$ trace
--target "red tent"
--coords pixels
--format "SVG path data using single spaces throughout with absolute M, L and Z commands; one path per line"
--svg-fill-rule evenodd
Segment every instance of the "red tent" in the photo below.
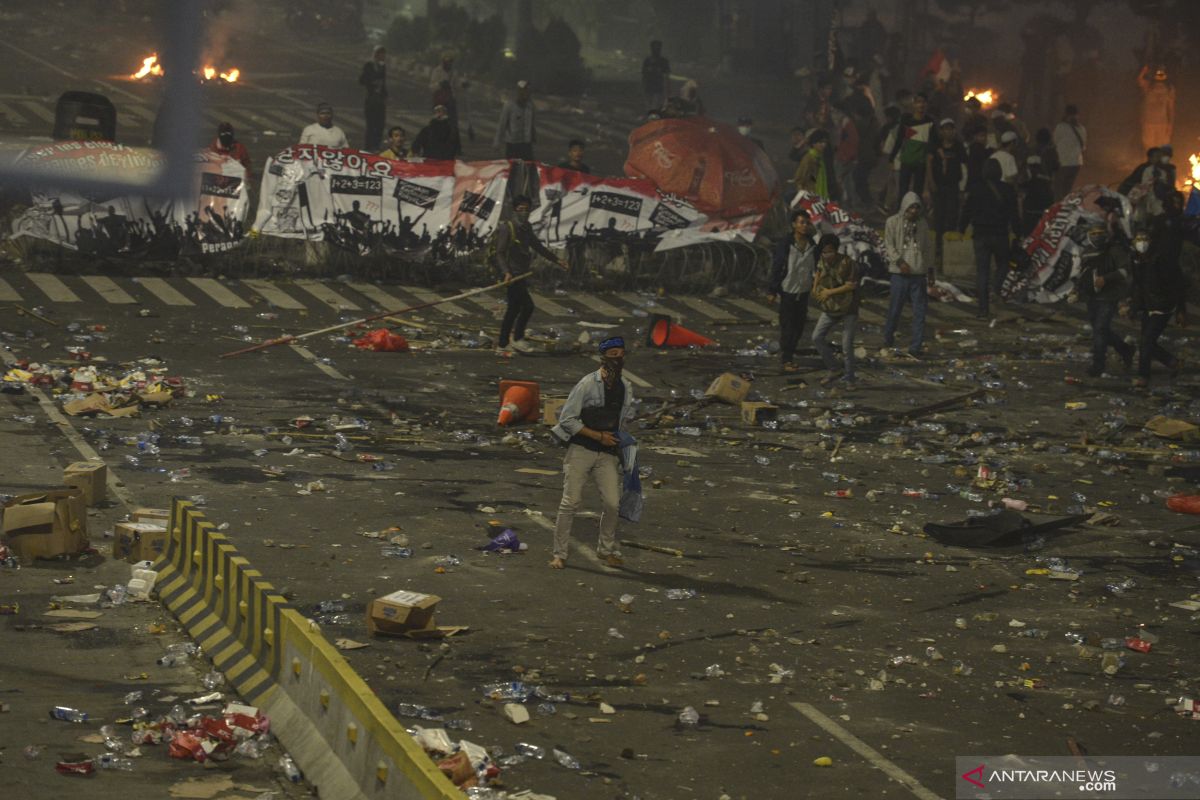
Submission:
M 699 116 L 650 121 L 630 133 L 630 149 L 624 168 L 627 176 L 651 180 L 660 191 L 685 198 L 706 214 L 730 217 L 765 212 L 773 202 L 779 189 L 779 179 L 766 153 L 751 139 L 742 135 L 732 126 Z

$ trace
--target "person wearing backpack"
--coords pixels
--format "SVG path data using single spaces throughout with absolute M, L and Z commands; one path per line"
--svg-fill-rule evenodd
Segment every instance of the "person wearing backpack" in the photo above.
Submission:
M 513 199 L 513 218 L 499 223 L 493 238 L 494 263 L 508 283 L 506 291 L 507 308 L 501 324 L 498 342 L 498 352 L 505 353 L 511 341 L 513 350 L 524 353 L 531 352 L 533 348 L 524 341 L 527 324 L 535 309 L 535 305 L 527 285 L 528 278 L 513 280 L 516 276 L 523 276 L 530 271 L 534 255 L 540 255 L 565 270 L 569 269 L 567 262 L 547 248 L 536 236 L 529 221 L 529 215 L 532 205 L 530 198 L 522 195 Z

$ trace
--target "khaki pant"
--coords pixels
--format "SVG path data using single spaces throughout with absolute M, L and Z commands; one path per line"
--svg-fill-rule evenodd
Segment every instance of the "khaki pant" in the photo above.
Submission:
M 620 472 L 618 456 L 612 454 L 597 452 L 573 443 L 568 448 L 563 464 L 564 486 L 554 532 L 553 554 L 555 558 L 566 559 L 574 516 L 580 506 L 584 487 L 589 476 L 594 476 L 602 501 L 602 512 L 597 552 L 602 556 L 619 555 L 615 535 L 618 519 L 620 496 Z

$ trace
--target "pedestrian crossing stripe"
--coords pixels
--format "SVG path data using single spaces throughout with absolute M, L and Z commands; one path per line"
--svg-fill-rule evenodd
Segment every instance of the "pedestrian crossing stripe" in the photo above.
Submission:
M 356 312 L 374 305 L 385 311 L 397 311 L 406 307 L 439 301 L 443 295 L 427 288 L 404 285 L 380 286 L 362 281 L 326 282 L 314 279 L 283 281 L 248 279 L 227 283 L 211 278 L 168 278 L 152 277 L 116 278 L 100 275 L 74 276 L 12 272 L 0 281 L 0 302 L 23 302 L 27 296 L 31 306 L 43 303 L 79 303 L 93 297 L 109 305 L 129 305 L 157 301 L 166 306 L 180 308 L 197 307 L 203 297 L 226 309 L 249 309 L 262 300 L 279 310 L 296 312 L 329 309 L 338 312 Z M 686 318 L 714 323 L 736 320 L 739 312 L 747 312 L 767 323 L 774 321 L 774 312 L 765 306 L 742 298 L 722 298 L 728 309 L 698 298 L 675 296 L 665 299 L 629 292 L 599 294 L 574 293 L 561 297 L 531 291 L 539 314 L 549 317 L 603 322 L 662 313 L 680 321 Z M 461 319 L 481 312 L 490 315 L 503 307 L 503 295 L 498 290 L 431 307 L 427 312 Z M 939 311 L 948 304 L 933 304 Z M 950 313 L 959 313 L 959 309 L 945 309 Z M 864 307 L 864 315 L 875 316 Z
M 55 116 L 40 103 L 35 101 L 22 101 L 19 105 L 23 108 L 27 109 L 44 122 L 55 123 Z
M 320 301 L 328 305 L 336 311 L 353 311 L 360 310 L 360 306 L 316 280 L 296 280 L 296 285 Z
M 136 279 L 140 286 L 150 292 L 167 305 L 176 306 L 194 306 L 193 302 L 161 278 L 148 277 Z
M 223 306 L 231 308 L 249 308 L 250 304 L 240 298 L 219 282 L 210 278 L 188 278 L 187 280 L 211 298 Z
M 111 278 L 104 276 L 82 276 L 82 280 L 108 302 L 114 304 L 133 304 L 137 302 L 134 297 L 119 287 Z
M 52 275 L 44 273 L 28 273 L 28 278 L 53 302 L 81 302 L 80 298 L 59 279 Z
M 586 306 L 591 310 L 608 318 L 620 318 L 628 316 L 628 312 L 622 310 L 612 305 L 595 295 L 582 294 L 574 295 L 574 299 Z
M 266 281 L 254 279 L 256 280 L 244 280 L 242 283 L 264 298 L 271 305 L 279 308 L 291 310 L 300 310 L 305 308 L 304 304 L 299 302 L 281 289 Z
M 440 300 L 440 296 L 431 291 L 414 287 L 406 287 L 406 291 L 414 295 L 423 303 L 431 303 Z M 463 316 L 469 314 L 464 308 L 452 302 L 447 302 L 436 307 L 454 316 Z
M 21 295 L 6 281 L 0 278 L 0 301 L 16 302 L 22 300 Z
M 562 317 L 575 316 L 571 310 L 564 307 L 548 297 L 539 293 L 531 292 L 533 298 L 538 309 L 551 316 L 558 317 Z

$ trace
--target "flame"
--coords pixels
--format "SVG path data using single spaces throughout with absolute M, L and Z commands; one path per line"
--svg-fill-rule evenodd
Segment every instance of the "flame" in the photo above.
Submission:
M 237 68 L 233 68 L 226 72 L 219 73 L 219 77 L 227 82 L 232 83 L 236 82 L 240 76 L 240 69 Z
M 205 80 L 212 80 L 216 76 L 217 72 L 216 68 L 209 65 L 207 65 L 202 68 L 202 75 Z
M 1200 154 L 1192 153 L 1188 158 L 1190 166 L 1190 176 L 1184 180 L 1184 185 L 1185 189 L 1195 189 L 1200 186 Z
M 163 70 L 158 61 L 156 54 L 151 54 L 150 56 L 143 58 L 141 68 L 130 76 L 132 79 L 141 79 L 147 76 L 163 76 Z
M 981 103 L 982 107 L 987 108 L 995 104 L 999 97 L 999 93 L 993 89 L 981 89 L 983 90 L 969 89 L 963 99 L 965 101 L 975 97 Z

